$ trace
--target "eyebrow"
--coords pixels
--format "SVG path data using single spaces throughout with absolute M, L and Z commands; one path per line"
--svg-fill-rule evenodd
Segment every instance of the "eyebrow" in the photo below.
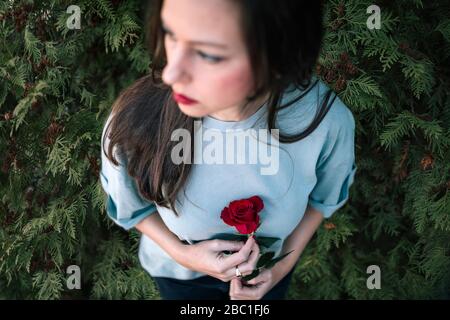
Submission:
M 223 49 L 227 49 L 228 48 L 226 45 L 212 42 L 200 41 L 188 41 L 188 43 L 195 45 L 206 46 L 210 46 L 219 48 Z M 173 35 L 174 34 L 167 26 L 162 17 L 161 18 L 161 24 L 162 28 L 166 30 L 169 33 Z

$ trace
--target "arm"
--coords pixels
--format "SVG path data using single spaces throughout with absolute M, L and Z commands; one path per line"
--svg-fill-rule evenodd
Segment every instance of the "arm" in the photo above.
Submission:
M 244 268 L 252 271 L 255 267 L 258 259 L 259 249 L 253 238 L 249 238 L 245 244 L 241 242 L 221 240 L 213 240 L 203 241 L 193 245 L 184 244 L 176 235 L 169 230 L 157 211 L 139 222 L 135 226 L 136 229 L 151 239 L 173 258 L 179 264 L 189 269 L 207 274 L 211 276 L 226 282 L 230 281 L 235 275 L 234 267 L 244 262 Z M 220 253 L 223 251 L 235 251 L 236 253 L 225 257 Z
M 293 252 L 280 261 L 272 268 L 272 272 L 274 279 L 274 283 L 278 283 L 294 266 L 304 249 L 323 220 L 323 216 L 321 212 L 308 205 L 304 215 L 300 222 L 294 230 L 284 242 L 281 254 L 294 250 Z
M 144 234 L 151 239 L 156 243 L 164 250 L 176 261 L 180 264 L 180 258 L 182 254 L 185 250 L 186 245 L 182 243 L 178 237 L 173 233 L 169 230 L 161 218 L 158 212 L 155 212 L 138 223 L 135 227 L 137 230 Z

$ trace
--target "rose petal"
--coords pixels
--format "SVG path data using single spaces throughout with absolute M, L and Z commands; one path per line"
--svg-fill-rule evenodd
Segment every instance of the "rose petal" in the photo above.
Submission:
M 236 200 L 229 203 L 229 210 L 230 210 L 232 214 L 234 214 L 238 212 L 243 209 L 245 210 L 249 208 L 249 207 L 253 205 L 252 202 L 251 202 L 247 200 Z
M 240 224 L 235 226 L 239 233 L 244 234 L 249 234 L 247 225 L 243 224 Z
M 256 222 L 254 222 L 252 223 L 248 225 L 247 224 L 248 232 L 249 233 L 255 232 L 258 227 L 258 223 Z
M 255 220 L 255 214 L 256 214 L 253 210 L 253 209 L 244 213 L 238 214 L 233 216 L 232 219 L 237 222 L 242 223 L 246 223 L 251 222 Z
M 255 231 L 259 227 L 260 223 L 260 219 L 258 213 L 260 211 L 265 207 L 261 198 L 257 196 L 253 196 L 253 197 L 246 199 L 235 200 L 230 202 L 228 206 L 223 209 L 221 213 L 221 217 L 226 224 L 233 226 L 242 234 L 249 234 Z
M 221 217 L 223 221 L 227 224 L 231 226 L 235 226 L 235 224 L 232 218 L 231 219 L 230 213 L 227 207 L 226 207 L 222 210 L 221 214 Z
M 264 204 L 262 200 L 259 196 L 252 196 L 252 197 L 248 199 L 253 203 L 253 206 L 256 212 L 260 212 L 264 207 Z

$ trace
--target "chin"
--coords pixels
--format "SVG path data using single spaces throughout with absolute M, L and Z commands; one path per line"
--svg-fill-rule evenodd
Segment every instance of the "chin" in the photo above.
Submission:
M 205 116 L 207 115 L 203 112 L 198 112 L 187 110 L 183 110 L 185 109 L 180 108 L 181 112 L 188 116 L 188 117 L 197 118 L 201 118 Z
M 198 110 L 194 110 L 195 107 L 191 106 L 182 106 L 179 104 L 178 104 L 180 111 L 184 114 L 190 117 L 199 118 L 201 118 L 207 115 L 205 112 L 201 112 Z

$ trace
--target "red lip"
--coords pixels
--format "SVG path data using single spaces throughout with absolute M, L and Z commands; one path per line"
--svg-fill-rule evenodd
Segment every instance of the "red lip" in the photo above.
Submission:
M 186 96 L 179 94 L 178 94 L 174 92 L 173 95 L 174 100 L 180 103 L 185 104 L 192 104 L 197 103 L 197 101 L 190 98 Z

